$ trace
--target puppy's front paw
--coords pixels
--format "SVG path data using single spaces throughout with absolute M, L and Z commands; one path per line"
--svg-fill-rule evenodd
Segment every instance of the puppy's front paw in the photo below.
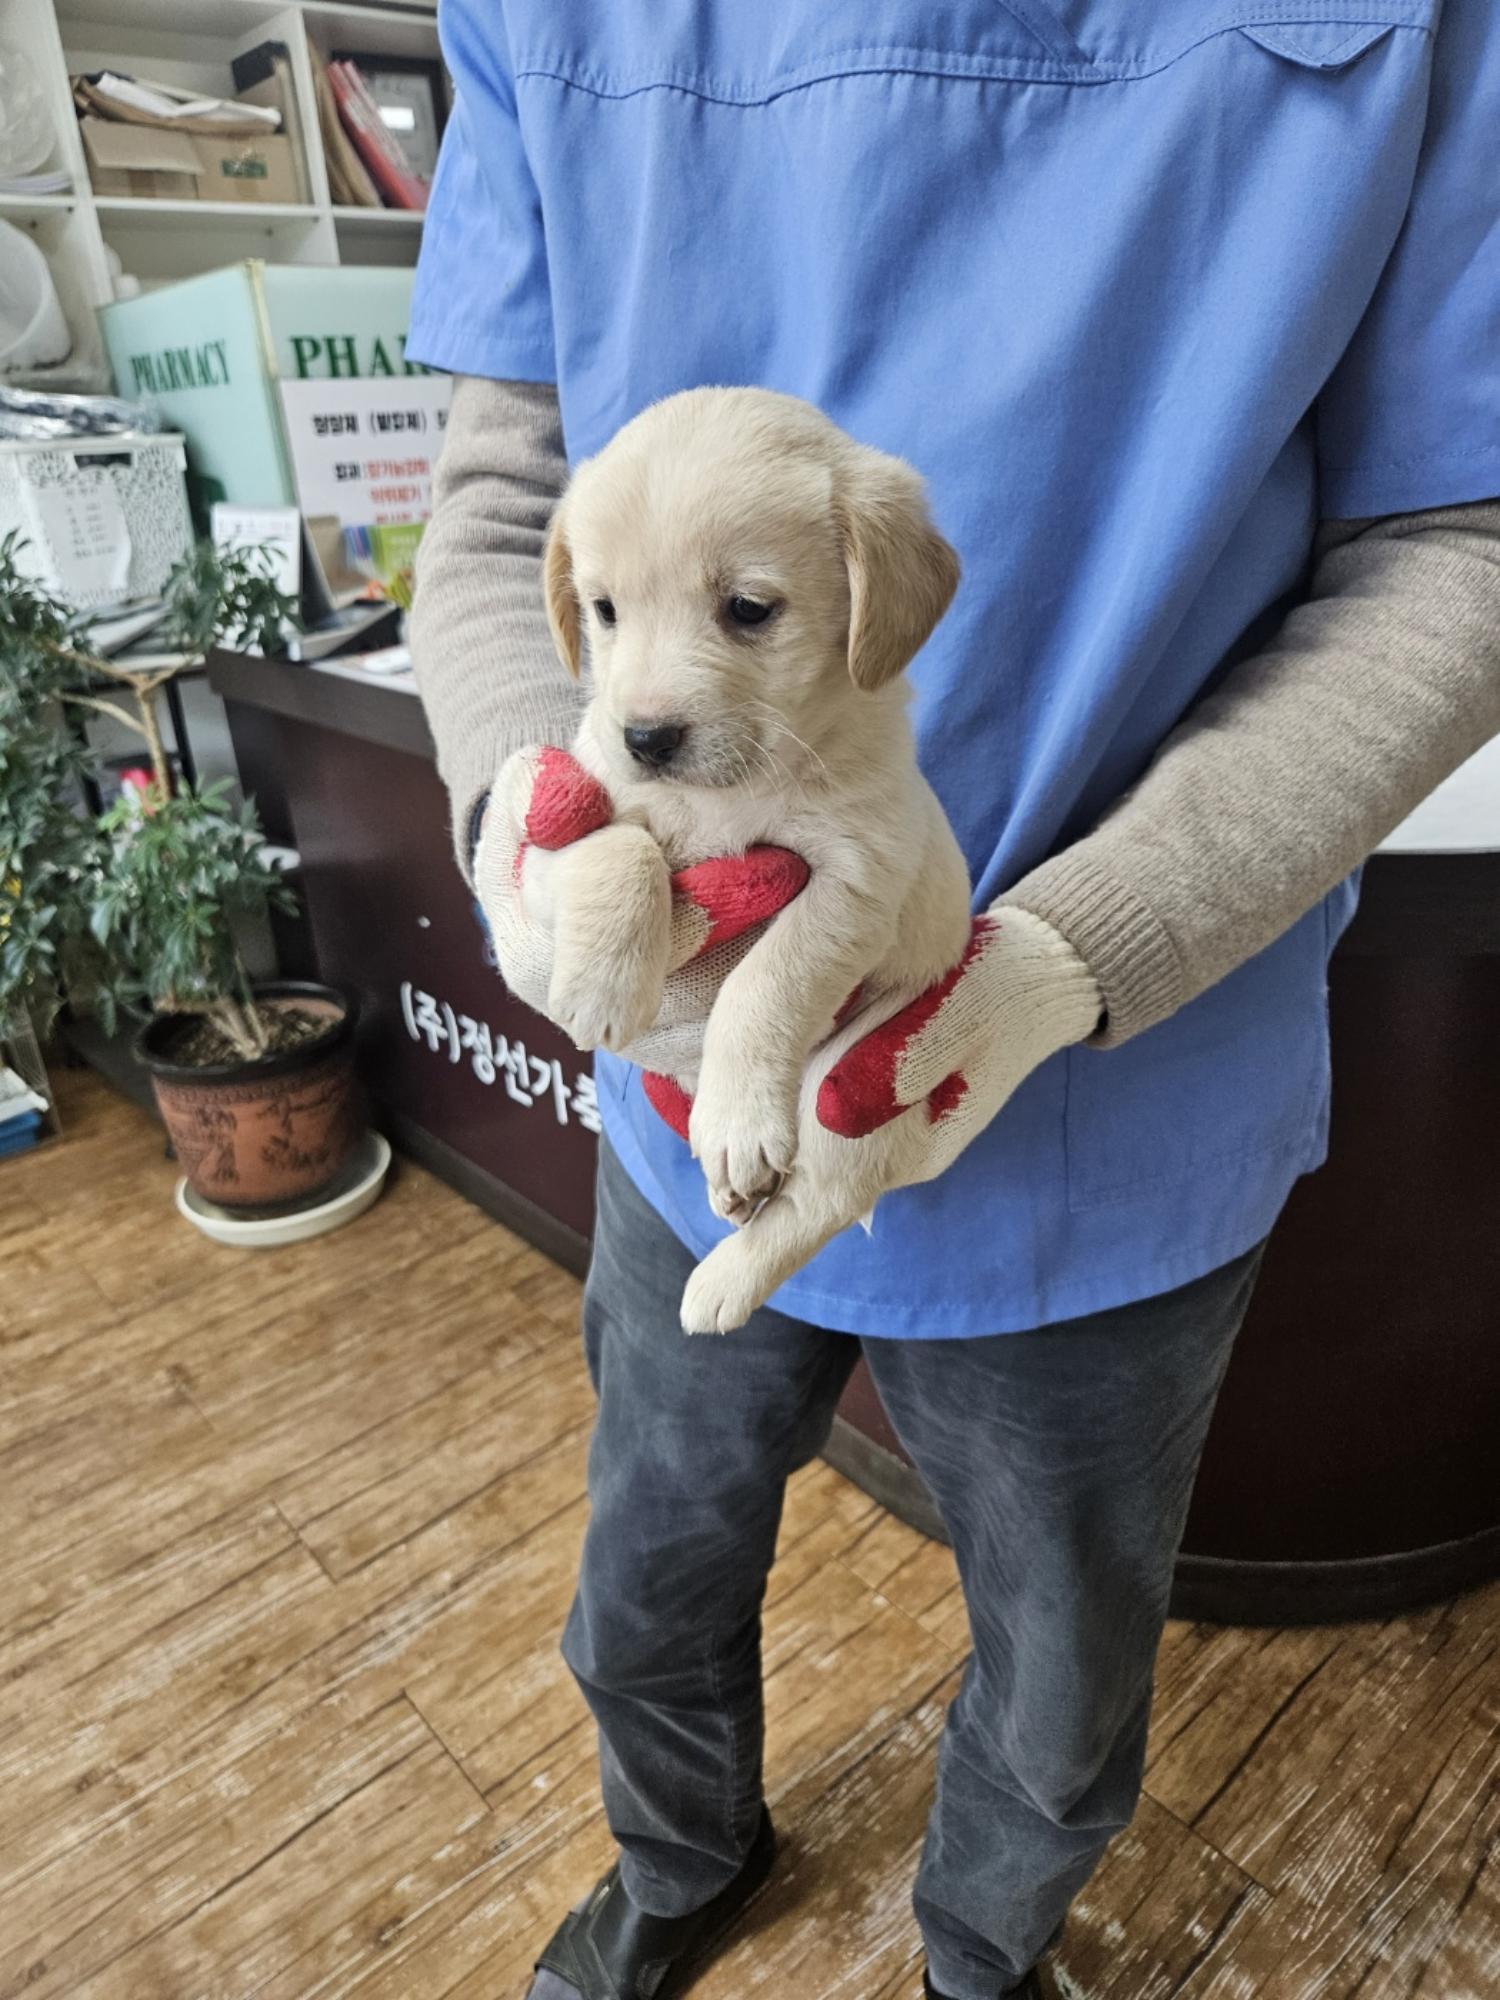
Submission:
M 750 1076 L 742 1077 L 738 1093 L 710 1083 L 706 1076 L 701 1082 L 689 1123 L 689 1141 L 704 1170 L 712 1208 L 722 1217 L 741 1225 L 778 1192 L 794 1162 L 797 1148 L 796 1093 L 766 1087 Z
M 750 1197 L 740 1195 L 730 1190 L 710 1186 L 708 1190 L 710 1208 L 717 1216 L 741 1229 L 757 1216 L 768 1202 L 777 1198 L 785 1181 L 785 1176 L 776 1175 L 767 1191 Z
M 616 1052 L 626 1047 L 653 1024 L 661 1003 L 661 981 L 650 969 L 597 959 L 589 960 L 560 952 L 556 958 L 545 1011 L 581 1051 L 602 1048 Z

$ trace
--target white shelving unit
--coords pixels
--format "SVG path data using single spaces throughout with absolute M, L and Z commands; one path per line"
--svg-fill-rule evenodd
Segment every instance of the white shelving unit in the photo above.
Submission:
M 336 49 L 428 59 L 439 55 L 434 0 L 402 5 L 345 5 L 326 0 L 0 0 L 0 48 L 26 53 L 47 93 L 55 131 L 54 151 L 45 166 L 66 170 L 74 185 L 69 195 L 0 198 L 0 218 L 32 233 L 49 260 L 59 298 L 74 335 L 73 354 L 55 368 L 18 378 L 61 388 L 106 389 L 109 375 L 96 322 L 96 309 L 116 297 L 115 266 L 147 288 L 253 256 L 278 264 L 414 264 L 423 217 L 410 211 L 334 207 L 330 198 L 306 38 L 326 57 Z M 72 102 L 70 74 L 110 67 L 225 96 L 234 94 L 230 60 L 269 39 L 284 42 L 290 51 L 312 198 L 308 204 L 261 204 L 94 196 Z

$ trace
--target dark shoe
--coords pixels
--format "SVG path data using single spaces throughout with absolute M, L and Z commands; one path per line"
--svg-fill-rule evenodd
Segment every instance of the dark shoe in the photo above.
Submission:
M 573 1986 L 582 2000 L 671 2000 L 685 1973 L 710 1952 L 765 1883 L 774 1858 L 775 1840 L 769 1814 L 764 1810 L 750 1854 L 734 1879 L 702 1909 L 676 1919 L 651 1915 L 633 1905 L 619 1880 L 618 1865 L 600 1881 L 584 1906 L 567 1917 L 537 1962 L 536 1970 L 549 1970 Z

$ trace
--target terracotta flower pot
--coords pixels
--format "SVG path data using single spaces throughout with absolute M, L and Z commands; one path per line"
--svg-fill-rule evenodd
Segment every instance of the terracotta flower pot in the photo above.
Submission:
M 197 1066 L 173 1058 L 173 1048 L 199 1017 L 179 1014 L 154 1015 L 137 1037 L 136 1052 L 150 1072 L 159 1109 L 189 1184 L 200 1197 L 227 1209 L 262 1211 L 304 1205 L 319 1198 L 337 1178 L 361 1136 L 363 1123 L 353 1064 L 353 1037 L 358 1008 L 352 996 L 334 988 L 302 981 L 279 981 L 256 987 L 254 996 L 263 1011 L 286 1007 L 327 1019 L 326 1030 L 295 1047 L 259 1059 Z

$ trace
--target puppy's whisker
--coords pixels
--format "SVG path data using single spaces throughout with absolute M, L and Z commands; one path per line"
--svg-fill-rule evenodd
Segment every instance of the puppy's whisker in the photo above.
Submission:
M 798 781 L 769 747 L 758 740 L 752 740 L 749 745 L 771 783 L 778 788 L 802 790 Z
M 808 789 L 805 774 L 791 770 L 780 756 L 768 745 L 760 744 L 759 748 L 763 757 L 779 783 L 805 799 Z
M 761 730 L 768 722 L 784 737 L 788 739 L 816 763 L 826 776 L 826 765 L 795 732 L 791 730 L 769 705 L 753 697 L 746 697 L 739 701 L 725 704 L 728 712 L 752 722 Z M 782 759 L 757 735 L 751 745 L 779 784 L 800 787 L 800 774 L 794 773 Z
M 756 743 L 753 747 L 769 777 L 774 784 L 789 786 L 795 782 L 766 746 Z
M 819 775 L 826 779 L 829 775 L 826 763 L 816 750 L 801 737 L 770 704 L 756 697 L 747 697 L 742 706 L 747 713 L 753 710 L 783 738 L 794 744 L 817 769 Z

